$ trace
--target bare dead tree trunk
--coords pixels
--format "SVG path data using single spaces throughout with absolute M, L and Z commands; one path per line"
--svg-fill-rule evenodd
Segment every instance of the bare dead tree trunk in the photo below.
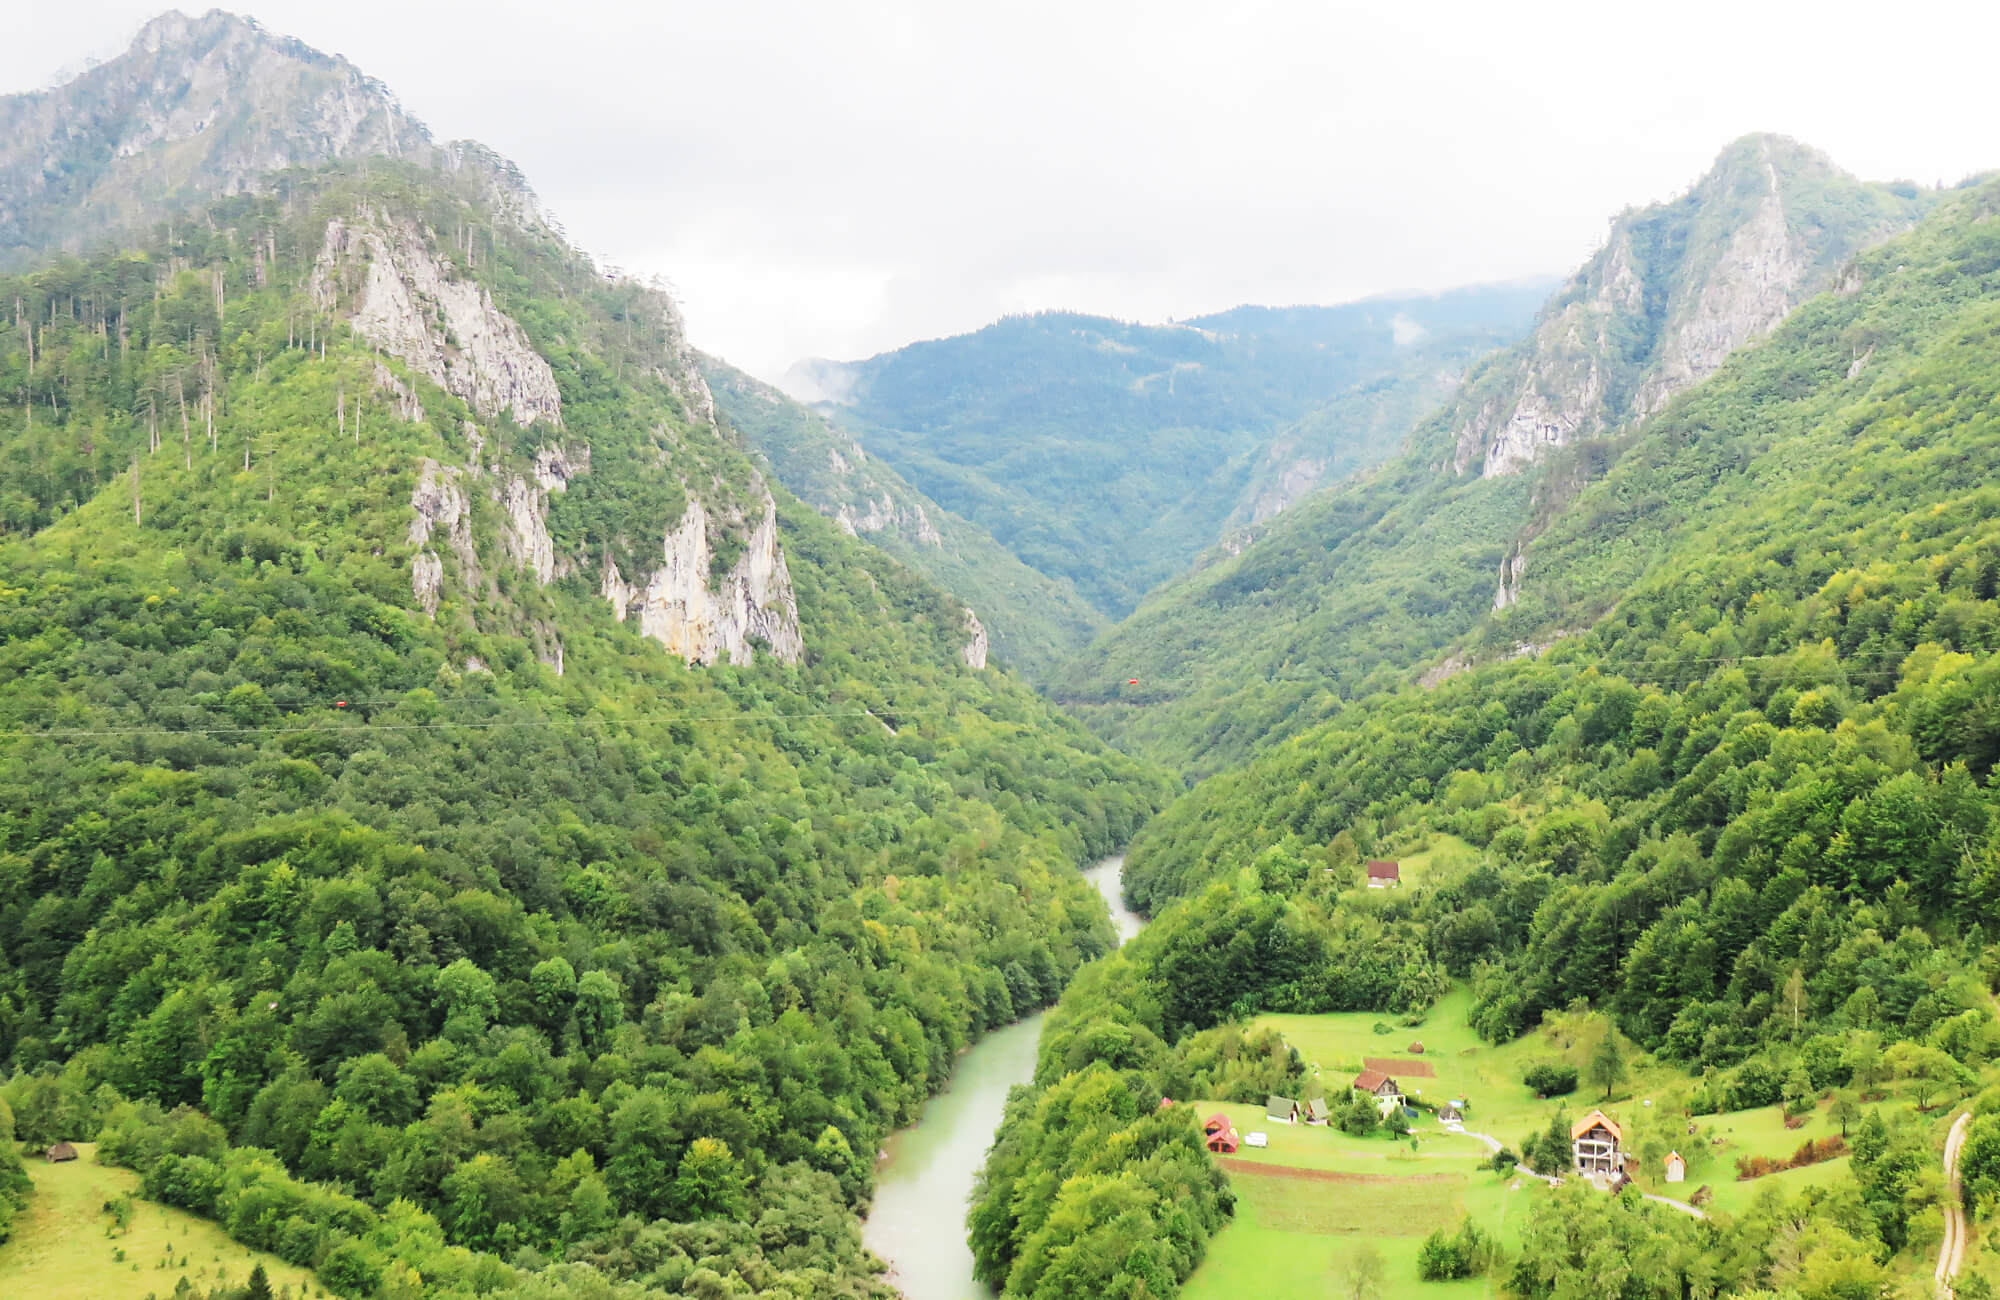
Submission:
M 130 468 L 130 488 L 135 527 L 142 525 L 142 507 L 139 460 L 134 455 Z
M 177 372 L 174 377 L 178 407 L 184 435 L 184 443 L 189 440 L 189 422 L 184 391 L 184 382 Z

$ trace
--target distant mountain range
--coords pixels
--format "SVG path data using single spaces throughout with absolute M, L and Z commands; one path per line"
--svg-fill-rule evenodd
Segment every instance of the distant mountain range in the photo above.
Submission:
M 1167 325 L 1140 325 L 1062 312 L 1009 318 L 967 335 L 916 344 L 860 362 L 803 362 L 786 380 L 795 391 L 822 397 L 818 408 L 931 499 L 986 529 L 1023 563 L 1074 586 L 1103 616 L 1121 618 L 1154 586 L 1177 573 L 1237 525 L 1273 515 L 1313 488 L 1392 453 L 1407 429 L 1404 417 L 1452 387 L 1472 359 L 1525 331 L 1548 286 L 1531 283 L 1324 307 L 1247 307 Z

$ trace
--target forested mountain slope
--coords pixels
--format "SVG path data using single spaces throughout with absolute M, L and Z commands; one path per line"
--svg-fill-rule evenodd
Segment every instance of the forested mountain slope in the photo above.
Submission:
M 1267 514 L 1329 475 L 1377 459 L 1392 446 L 1373 429 L 1318 426 L 1302 435 L 1294 426 L 1321 405 L 1358 387 L 1444 370 L 1454 378 L 1467 359 L 1524 329 L 1541 294 L 1538 285 L 1463 290 L 1430 298 L 1382 299 L 1329 308 L 1246 308 L 1167 326 L 1142 326 L 1064 312 L 1010 318 L 968 335 L 916 344 L 857 363 L 811 362 L 797 369 L 794 382 L 835 399 L 822 408 L 931 499 L 982 526 L 1029 566 L 1075 587 L 1099 612 L 1119 618 L 1150 588 L 1181 570 L 1261 501 Z M 1297 449 L 1274 454 L 1270 445 L 1282 435 Z
M 1454 980 L 1470 985 L 1472 1027 L 1496 1044 L 1560 1017 L 1599 1013 L 1683 1080 L 1686 1117 L 1837 1113 L 1852 1156 L 1813 1179 L 1759 1192 L 1748 1211 L 1692 1218 L 1590 1190 L 1538 1200 L 1499 1277 L 1519 1297 L 1878 1296 L 1931 1271 L 1948 1188 L 1935 1173 L 1947 1105 L 1970 1112 L 1963 1205 L 1989 1219 L 2000 1182 L 2000 1034 L 1993 998 L 2000 925 L 2000 834 L 1994 796 L 2000 716 L 2000 182 L 1949 195 L 1925 224 L 1854 261 L 1836 293 L 1821 296 L 1624 438 L 1532 550 L 1510 620 L 1587 622 L 1539 656 L 1492 661 L 1423 686 L 1381 688 L 1184 795 L 1144 829 L 1127 856 L 1128 897 L 1158 915 L 1148 932 L 1084 974 L 1049 1019 L 1035 1089 L 1014 1100 L 969 1221 L 983 1268 L 1022 1296 L 1057 1267 L 1077 1295 L 1141 1274 L 1153 1295 L 1175 1294 L 1231 1200 L 1185 1160 L 1198 1111 L 1145 1105 L 1153 1096 L 1201 1096 L 1231 1024 L 1262 1011 L 1420 1014 Z M 1423 860 L 1394 891 L 1362 888 L 1362 859 Z M 1568 1172 L 1568 1127 L 1556 1124 L 1553 1168 Z
M 1758 136 L 1735 142 L 1686 196 L 1619 216 L 1605 247 L 1550 299 L 1531 339 L 1481 360 L 1448 403 L 1419 424 L 1401 456 L 1304 501 L 1268 524 L 1257 543 L 1168 584 L 1054 678 L 1053 692 L 1123 746 L 1201 774 L 1241 760 L 1264 738 L 1294 734 L 1353 698 L 1401 679 L 1471 634 L 1502 653 L 1567 616 L 1547 607 L 1531 624 L 1503 613 L 1519 596 L 1524 547 L 1620 454 L 1611 433 L 1715 368 L 1733 345 L 1768 331 L 1793 305 L 1831 286 L 1846 260 L 1936 201 L 1936 194 L 1854 182 L 1810 150 L 1779 138 Z
M 1048 1000 L 1110 937 L 1101 906 L 1072 864 L 1120 844 L 1154 805 L 1160 786 L 998 671 L 969 665 L 966 608 L 767 482 L 722 432 L 670 302 L 491 209 L 482 178 L 378 160 L 289 179 L 282 197 L 233 198 L 132 248 L 7 279 L 0 330 L 0 1068 L 22 1139 L 105 1135 L 104 1153 L 145 1171 L 149 1194 L 218 1218 L 243 1240 L 309 1266 L 340 1295 L 878 1294 L 854 1228 L 880 1138 L 940 1082 L 968 1038 Z
M 1916 915 L 1974 920 L 1985 850 L 1987 783 L 2000 752 L 1986 695 L 2000 621 L 1994 476 L 2000 445 L 1991 399 L 2000 388 L 2000 185 L 1954 195 L 1924 226 L 1858 259 L 1839 292 L 1821 297 L 1636 432 L 1603 478 L 1585 487 L 1534 550 L 1511 621 L 1524 632 L 1582 614 L 1590 624 L 1541 656 L 1463 671 L 1433 687 L 1382 691 L 1178 800 L 1135 844 L 1127 876 L 1140 902 L 1181 895 L 1279 845 L 1319 846 L 1345 828 L 1358 844 L 1424 820 L 1556 870 L 1547 887 L 1602 882 L 1680 836 L 1713 875 L 1827 890 L 1830 901 L 1880 901 L 1892 885 Z M 1643 948 L 1647 912 L 1624 906 L 1616 952 Z M 1530 979 L 1515 983 L 1529 1016 L 1582 984 L 1540 995 Z M 1603 969 L 1601 989 L 1619 987 L 1617 971 Z M 1633 995 L 1653 1007 L 1651 985 Z
M 1060 656 L 1075 652 L 1107 624 L 1103 616 L 1082 600 L 1068 581 L 1053 579 L 1021 563 L 982 528 L 936 505 L 824 416 L 717 359 L 703 357 L 701 367 L 721 413 L 778 480 L 850 534 L 868 540 L 967 603 L 990 638 L 995 659 L 1034 681 L 1044 680 Z

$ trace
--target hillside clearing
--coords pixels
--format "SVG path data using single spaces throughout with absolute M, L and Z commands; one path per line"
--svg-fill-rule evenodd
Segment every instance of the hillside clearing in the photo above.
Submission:
M 35 1191 L 11 1241 L 0 1247 L 0 1296 L 56 1300 L 133 1300 L 169 1295 L 183 1276 L 203 1289 L 231 1280 L 241 1282 L 261 1262 L 277 1296 L 325 1296 L 312 1274 L 268 1254 L 249 1250 L 232 1241 L 218 1224 L 137 1197 L 139 1178 L 130 1171 L 97 1163 L 95 1144 L 78 1144 L 79 1160 L 54 1166 L 35 1159 L 28 1164 Z M 129 1226 L 118 1232 L 105 1204 L 126 1195 L 132 1197 Z

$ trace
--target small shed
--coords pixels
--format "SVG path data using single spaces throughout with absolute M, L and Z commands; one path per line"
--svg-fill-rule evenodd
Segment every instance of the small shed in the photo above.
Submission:
M 1664 1173 L 1665 1181 L 1669 1183 L 1679 1183 L 1684 1182 L 1686 1174 L 1686 1161 L 1676 1150 L 1668 1154 L 1664 1162 L 1665 1168 Z
M 1269 1121 L 1291 1124 L 1297 1122 L 1300 1112 L 1299 1105 L 1295 1100 L 1271 1094 L 1267 1101 L 1266 1116 Z
M 78 1160 L 79 1153 L 73 1145 L 65 1141 L 59 1141 L 48 1148 L 45 1154 L 45 1158 L 48 1163 L 58 1163 Z
M 1438 1108 L 1437 1117 L 1440 1122 L 1449 1123 L 1462 1122 L 1463 1114 L 1460 1103 L 1448 1102 Z
M 1366 880 L 1368 888 L 1395 888 L 1400 886 L 1400 867 L 1398 862 L 1386 860 L 1369 860 L 1366 864 Z
M 1170 1109 L 1174 1104 L 1171 1098 L 1163 1096 L 1158 1105 L 1157 1110 L 1163 1110 Z
M 1318 1125 L 1325 1125 L 1329 1119 L 1329 1110 L 1324 1098 L 1311 1098 L 1305 1104 L 1302 1111 L 1302 1117 L 1307 1124 Z

